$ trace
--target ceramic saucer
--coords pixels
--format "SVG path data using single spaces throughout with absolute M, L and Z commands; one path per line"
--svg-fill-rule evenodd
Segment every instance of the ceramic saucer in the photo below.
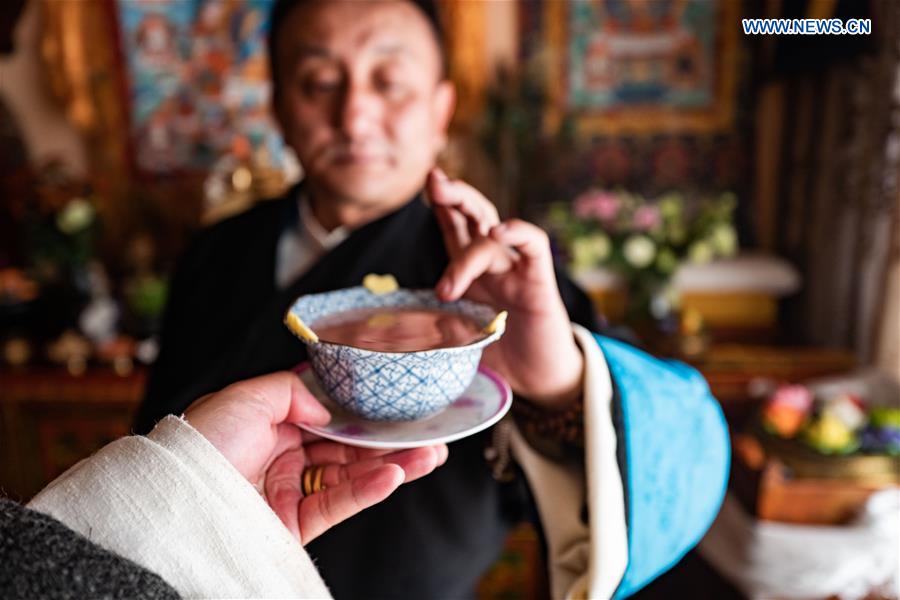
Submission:
M 512 403 L 512 395 L 509 385 L 497 374 L 483 366 L 479 367 L 474 379 L 462 396 L 438 414 L 422 420 L 398 422 L 376 421 L 365 420 L 342 409 L 324 393 L 308 363 L 303 363 L 295 370 L 307 387 L 332 415 L 331 421 L 325 427 L 299 425 L 303 429 L 325 438 L 359 447 L 401 449 L 451 442 L 479 432 L 493 425 L 505 415 Z

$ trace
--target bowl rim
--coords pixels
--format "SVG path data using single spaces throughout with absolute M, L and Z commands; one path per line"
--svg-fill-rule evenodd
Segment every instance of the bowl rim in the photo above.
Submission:
M 479 349 L 497 340 L 503 334 L 500 332 L 495 332 L 486 337 L 477 339 L 469 344 L 462 346 L 454 346 L 443 348 L 436 348 L 425 350 L 395 351 L 381 351 L 362 348 L 345 344 L 341 344 L 319 340 L 315 343 L 306 341 L 307 345 L 312 346 L 323 346 L 339 348 L 348 348 L 360 353 L 370 355 L 400 356 L 413 354 L 422 355 L 427 355 L 441 353 L 447 354 L 457 353 Z
M 396 351 L 384 351 L 361 348 L 355 346 L 320 340 L 313 342 L 301 336 L 294 334 L 301 341 L 311 348 L 317 346 L 337 348 L 347 348 L 362 354 L 369 355 L 401 356 L 414 354 L 419 355 L 429 355 L 441 353 L 447 353 L 452 354 L 476 350 L 484 347 L 498 340 L 505 333 L 505 328 L 493 332 L 466 345 L 424 350 Z M 361 285 L 324 292 L 300 295 L 291 303 L 284 316 L 291 314 L 301 299 L 359 289 L 365 289 Z M 467 299 L 460 299 L 442 304 L 455 304 L 464 303 L 480 310 L 487 310 L 492 312 L 495 319 L 503 311 L 486 304 Z M 399 288 L 390 294 L 401 291 L 410 292 L 417 295 L 434 295 L 434 290 L 426 288 Z

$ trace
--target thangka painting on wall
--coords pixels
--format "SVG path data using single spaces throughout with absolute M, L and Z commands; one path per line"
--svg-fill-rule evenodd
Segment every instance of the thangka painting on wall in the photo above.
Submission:
M 240 148 L 266 149 L 276 162 L 284 146 L 269 112 L 270 89 L 265 39 L 270 0 L 117 0 L 116 7 L 125 71 L 124 83 L 129 106 L 129 123 L 134 160 L 139 171 L 152 174 L 207 170 L 237 144 Z
M 549 72 L 551 103 L 547 119 L 558 122 L 563 114 L 575 116 L 581 133 L 596 134 L 683 132 L 713 132 L 727 130 L 732 124 L 735 103 L 737 35 L 737 3 L 730 0 L 571 0 L 563 3 L 550 0 L 545 2 L 545 33 L 549 48 L 556 54 Z

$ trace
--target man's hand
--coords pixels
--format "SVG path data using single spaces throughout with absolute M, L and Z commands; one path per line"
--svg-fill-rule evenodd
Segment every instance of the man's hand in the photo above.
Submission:
M 385 499 L 402 484 L 428 474 L 447 460 L 448 450 L 444 444 L 402 451 L 360 449 L 318 438 L 300 430 L 296 423 L 325 425 L 331 417 L 293 373 L 282 372 L 239 382 L 195 402 L 184 415 L 192 427 L 205 436 L 241 474 L 262 493 L 269 504 L 292 534 L 305 544 L 336 524 Z M 326 465 L 323 475 L 324 490 L 305 497 L 302 492 L 301 477 L 303 469 L 312 465 Z
M 582 389 L 583 357 L 573 337 L 568 316 L 557 286 L 548 237 L 544 231 L 529 223 L 515 219 L 500 223 L 495 207 L 482 194 L 464 182 L 450 180 L 437 168 L 428 176 L 427 191 L 438 220 L 451 261 L 436 287 L 437 295 L 446 302 L 464 297 L 510 311 L 508 325 L 502 340 L 485 350 L 485 362 L 504 376 L 515 392 L 537 404 L 550 408 L 563 408 L 578 398 Z

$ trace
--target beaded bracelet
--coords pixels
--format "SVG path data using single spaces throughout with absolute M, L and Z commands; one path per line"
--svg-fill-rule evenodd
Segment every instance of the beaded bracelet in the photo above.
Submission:
M 551 410 L 540 408 L 518 397 L 512 408 L 514 416 L 525 434 L 582 448 L 584 447 L 584 413 L 583 398 L 580 397 L 574 404 L 563 410 Z

